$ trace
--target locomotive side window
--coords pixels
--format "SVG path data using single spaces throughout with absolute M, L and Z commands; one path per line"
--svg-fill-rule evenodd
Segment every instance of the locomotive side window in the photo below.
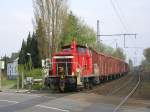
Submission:
M 72 49 L 70 48 L 63 48 L 63 51 L 70 51 Z
M 86 48 L 78 47 L 77 49 L 78 53 L 86 53 Z

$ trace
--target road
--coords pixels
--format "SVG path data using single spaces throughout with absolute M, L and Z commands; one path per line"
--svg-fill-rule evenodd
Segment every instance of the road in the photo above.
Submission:
M 0 112 L 42 112 L 83 112 L 99 112 L 100 109 L 102 112 L 106 112 L 110 111 L 115 107 L 111 104 L 106 104 L 98 101 L 104 97 L 100 97 L 94 94 L 84 93 L 74 93 L 60 94 L 56 94 L 50 93 L 49 95 L 37 94 L 22 93 L 8 92 L 1 92 L 0 95 Z
M 124 85 L 124 83 L 120 83 L 125 79 L 120 79 L 114 82 L 113 81 L 102 85 L 98 87 L 91 91 L 84 91 L 72 93 L 63 93 L 65 94 L 57 93 L 53 93 L 49 91 L 47 92 L 42 92 L 37 91 L 30 93 L 23 92 L 19 93 L 16 93 L 15 90 L 7 91 L 0 92 L 0 112 L 112 112 L 124 97 L 121 95 L 116 95 L 116 96 L 108 94 L 112 90 L 108 91 L 108 90 L 117 84 L 117 86 L 118 87 L 114 89 L 120 88 L 118 85 Z M 149 100 L 129 99 L 127 103 L 117 111 L 120 112 L 150 112 L 150 102 Z M 125 83 L 128 79 L 130 83 L 130 77 L 129 79 L 127 78 Z M 106 92 L 106 88 L 108 89 Z M 129 85 L 127 86 L 132 86 L 130 85 Z
M 59 93 L 53 94 L 55 93 L 43 94 L 22 93 L 8 92 L 0 92 L 0 112 L 112 112 L 113 108 L 114 109 L 118 102 L 121 98 L 118 98 L 110 96 L 105 96 L 99 95 L 92 93 L 80 92 L 82 93 L 75 93 L 57 94 Z M 129 108 L 123 108 L 121 112 L 133 112 L 133 111 L 129 111 Z M 148 112 L 150 111 L 150 109 L 147 108 L 143 108 Z M 136 108 L 136 112 L 142 112 L 140 111 L 138 111 L 138 108 Z M 134 109 L 132 108 L 130 108 L 130 110 Z M 139 110 L 141 110 L 141 108 L 139 108 Z

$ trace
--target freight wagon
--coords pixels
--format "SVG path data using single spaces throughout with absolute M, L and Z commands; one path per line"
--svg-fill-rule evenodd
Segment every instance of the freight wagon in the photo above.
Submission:
M 85 46 L 77 45 L 76 41 L 74 39 L 71 44 L 67 46 L 63 46 L 61 51 L 58 53 L 53 54 L 52 59 L 52 60 L 47 59 L 46 63 L 49 63 L 47 68 L 48 72 L 47 71 L 47 75 L 45 78 L 45 84 L 53 89 L 54 89 L 58 88 L 60 92 L 64 92 L 67 88 L 68 89 L 76 90 L 78 86 L 83 86 L 88 89 L 94 87 L 92 86 L 98 84 L 103 81 L 110 80 L 125 74 L 129 71 L 128 66 L 128 64 L 124 61 L 120 59 L 100 53 L 93 49 L 89 48 Z

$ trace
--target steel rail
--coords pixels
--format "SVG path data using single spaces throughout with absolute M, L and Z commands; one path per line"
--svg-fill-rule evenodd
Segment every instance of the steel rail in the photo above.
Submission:
M 130 80 L 125 83 L 119 88 L 118 88 L 111 92 L 106 95 L 113 95 L 120 91 L 120 90 L 130 83 L 134 78 L 133 75 L 131 79 L 130 77 Z
M 120 105 L 117 105 L 113 111 L 113 112 L 117 112 L 124 103 L 128 100 L 130 96 L 134 94 L 134 93 L 138 87 L 140 83 L 141 79 L 139 74 L 138 82 L 137 83 L 129 94 L 118 104 Z
M 105 83 L 101 83 L 97 85 L 99 86 L 95 86 L 92 90 L 88 90 L 87 92 L 93 92 L 99 88 L 100 87 L 106 86 L 105 85 L 108 81 Z M 109 92 L 107 95 L 106 93 L 106 97 L 108 95 L 114 95 L 112 94 L 114 91 L 118 91 L 117 92 L 122 88 L 122 86 L 119 88 L 116 89 L 120 89 L 118 90 L 115 89 L 113 92 Z M 119 80 L 125 76 L 120 76 L 122 77 L 118 79 L 110 80 L 111 81 L 115 81 Z M 133 79 L 132 77 L 130 80 Z M 123 86 L 125 86 L 124 84 Z M 125 84 L 126 84 L 126 83 L 125 82 Z

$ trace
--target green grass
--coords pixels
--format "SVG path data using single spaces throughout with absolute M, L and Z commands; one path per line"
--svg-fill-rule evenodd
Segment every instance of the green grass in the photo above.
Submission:
M 42 79 L 43 78 L 42 73 L 42 69 L 38 68 L 37 69 L 33 69 L 30 71 L 24 71 L 24 76 L 29 77 L 33 77 L 33 79 Z M 32 87 L 33 90 L 41 90 L 42 86 L 42 83 L 38 83 L 40 84 L 33 84 Z M 24 87 L 27 89 L 28 89 L 28 86 Z M 20 83 L 21 81 L 21 75 L 20 77 Z M 20 86 L 21 88 L 21 83 Z M 24 78 L 25 80 L 25 77 Z
M 35 90 L 41 90 L 42 88 L 42 84 L 40 83 L 41 84 L 36 84 L 32 85 L 32 89 Z
M 15 86 L 16 84 L 16 80 L 10 80 L 5 77 L 3 77 L 2 80 L 2 88 L 7 89 L 9 89 Z
M 42 78 L 42 70 L 40 69 L 34 69 L 30 71 L 27 71 L 25 72 L 26 76 L 32 77 L 38 79 L 38 78 Z
M 149 91 L 150 94 L 150 82 L 143 82 L 142 85 L 144 89 L 145 87 L 145 90 Z
M 7 79 L 6 74 L 1 75 L 3 76 L 2 79 L 2 88 L 5 89 L 9 89 L 16 88 L 17 83 L 17 79 L 11 80 Z M 24 71 L 24 76 L 29 77 L 34 77 L 32 78 L 36 79 L 42 78 L 42 70 L 40 69 L 34 69 L 30 71 Z M 43 84 L 34 84 L 32 87 L 32 89 L 39 90 L 41 89 L 42 85 Z M 21 81 L 22 83 L 21 78 L 21 74 L 19 78 L 20 81 L 19 82 L 20 84 L 19 85 L 21 89 Z M 25 80 L 25 77 L 24 78 Z

